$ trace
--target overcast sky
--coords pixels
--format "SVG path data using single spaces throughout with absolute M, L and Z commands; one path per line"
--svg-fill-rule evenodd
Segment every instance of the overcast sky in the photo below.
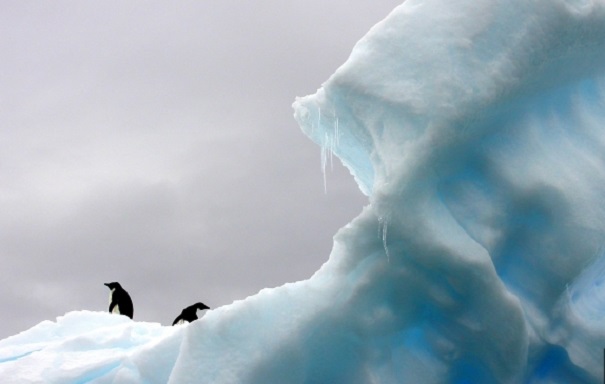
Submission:
M 251 295 L 261 289 L 307 278 L 327 260 L 335 232 L 356 216 L 367 202 L 349 174 L 338 164 L 327 176 L 327 195 L 324 191 L 319 148 L 302 134 L 291 114 L 294 97 L 312 94 L 346 60 L 356 41 L 401 2 L 394 0 L 256 0 L 205 0 L 170 2 L 128 1 L 14 1 L 0 3 L 0 255 L 2 262 L 0 285 L 0 339 L 74 310 L 107 310 L 109 290 L 102 283 L 119 281 L 134 300 L 135 320 L 170 324 L 183 308 L 199 300 L 214 308 Z

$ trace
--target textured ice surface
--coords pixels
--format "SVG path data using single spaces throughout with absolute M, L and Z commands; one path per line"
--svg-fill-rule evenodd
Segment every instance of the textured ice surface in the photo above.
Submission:
M 4 382 L 43 381 L 51 382 L 250 383 L 601 383 L 605 342 L 605 122 L 605 0 L 407 0 L 356 44 L 350 58 L 315 94 L 295 101 L 295 116 L 304 132 L 324 149 L 334 153 L 347 166 L 370 201 L 358 217 L 335 234 L 331 257 L 309 280 L 284 285 L 209 312 L 202 320 L 177 328 L 134 322 L 121 316 L 77 311 L 0 342 L 0 375 Z
M 82 383 L 92 381 L 98 383 L 134 383 L 151 382 L 156 383 L 167 382 L 178 354 L 184 327 L 164 327 L 156 323 L 135 322 L 124 316 L 97 312 L 81 311 L 71 312 L 58 318 L 55 322 L 45 321 L 22 333 L 0 341 L 0 383 Z

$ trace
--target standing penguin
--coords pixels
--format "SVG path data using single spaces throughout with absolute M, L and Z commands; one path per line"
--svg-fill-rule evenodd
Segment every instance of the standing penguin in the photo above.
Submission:
M 197 310 L 201 311 L 207 309 L 211 309 L 203 303 L 199 302 L 183 309 L 181 313 L 174 321 L 172 325 L 181 324 L 187 322 L 192 322 L 198 319 Z
M 122 288 L 120 284 L 116 282 L 110 283 L 104 283 L 111 291 L 109 299 L 109 312 L 112 313 L 121 314 L 127 316 L 132 319 L 133 317 L 133 304 L 130 296 L 127 291 Z

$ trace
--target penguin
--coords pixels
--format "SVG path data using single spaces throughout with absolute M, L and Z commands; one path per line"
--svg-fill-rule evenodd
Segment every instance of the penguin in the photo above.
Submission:
M 198 319 L 197 310 L 201 311 L 207 309 L 211 309 L 203 303 L 199 302 L 183 309 L 181 313 L 174 321 L 172 325 L 181 324 L 188 322 L 192 322 Z
M 130 296 L 127 291 L 122 288 L 120 284 L 116 282 L 110 283 L 104 283 L 111 291 L 109 298 L 109 312 L 123 315 L 127 316 L 132 319 L 133 317 L 133 304 Z

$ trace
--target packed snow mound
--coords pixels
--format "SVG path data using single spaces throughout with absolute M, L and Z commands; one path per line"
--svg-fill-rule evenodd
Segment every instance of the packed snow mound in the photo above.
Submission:
M 24 332 L 0 341 L 0 378 L 2 383 L 80 383 L 92 381 L 99 383 L 136 383 L 151 382 L 156 383 L 167 382 L 178 354 L 184 327 L 164 327 L 156 323 L 135 322 L 124 316 L 98 312 L 82 311 L 69 313 L 58 318 L 56 322 L 45 321 Z
M 322 147 L 324 165 L 328 154 L 335 153 L 349 169 L 370 201 L 359 216 L 336 234 L 330 259 L 309 280 L 288 284 L 211 311 L 202 320 L 177 328 L 134 322 L 120 316 L 82 312 L 71 313 L 53 323 L 46 322 L 0 343 L 0 377 L 15 381 L 157 383 L 601 383 L 605 348 L 605 199 L 605 0 L 408 0 L 377 25 L 355 47 L 349 59 L 315 94 L 295 101 L 295 116 L 304 132 Z

